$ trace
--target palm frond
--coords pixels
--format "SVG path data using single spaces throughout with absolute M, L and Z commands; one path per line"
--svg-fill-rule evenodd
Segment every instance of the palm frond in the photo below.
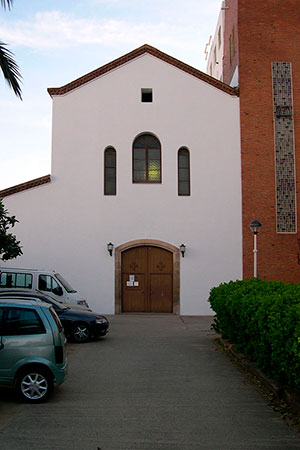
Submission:
M 5 10 L 7 6 L 8 10 L 10 10 L 13 5 L 13 0 L 1 0 L 1 5 Z
M 20 73 L 19 68 L 17 64 L 13 58 L 13 53 L 4 46 L 8 45 L 0 41 L 0 67 L 3 73 L 5 79 L 16 95 L 18 97 L 22 100 L 22 95 L 21 97 L 22 91 L 20 85 L 22 77 Z

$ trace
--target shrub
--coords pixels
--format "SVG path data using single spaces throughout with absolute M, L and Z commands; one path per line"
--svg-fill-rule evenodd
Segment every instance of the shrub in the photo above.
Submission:
M 247 280 L 224 283 L 217 287 L 211 289 L 209 300 L 212 308 L 216 314 L 213 327 L 218 334 L 227 339 L 232 343 L 236 344 L 239 350 L 251 356 L 257 363 L 260 368 L 276 380 L 294 387 L 300 387 L 300 285 L 273 281 L 269 282 L 258 279 Z

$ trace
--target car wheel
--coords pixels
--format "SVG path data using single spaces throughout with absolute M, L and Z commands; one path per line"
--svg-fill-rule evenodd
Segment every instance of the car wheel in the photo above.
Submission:
M 45 369 L 36 367 L 38 368 L 29 368 L 21 373 L 17 380 L 17 386 L 18 392 L 22 399 L 26 401 L 26 402 L 35 403 L 41 402 L 46 400 L 52 391 L 54 386 L 53 378 Z
M 76 324 L 73 328 L 71 336 L 73 341 L 77 342 L 78 343 L 82 343 L 86 342 L 90 339 L 90 335 L 91 335 L 89 327 L 85 324 Z

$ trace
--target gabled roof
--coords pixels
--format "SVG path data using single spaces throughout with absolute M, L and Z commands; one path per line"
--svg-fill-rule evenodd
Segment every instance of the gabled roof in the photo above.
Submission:
M 104 74 L 121 66 L 146 53 L 156 57 L 163 61 L 168 63 L 185 72 L 219 89 L 233 96 L 238 96 L 238 91 L 226 84 L 172 57 L 149 45 L 145 44 L 129 53 L 75 80 L 59 88 L 48 88 L 48 92 L 51 97 L 56 96 L 63 95 L 91 81 Z
M 51 182 L 51 175 L 47 175 L 21 184 L 16 185 L 6 189 L 0 191 L 0 198 L 15 194 L 19 192 L 33 188 Z

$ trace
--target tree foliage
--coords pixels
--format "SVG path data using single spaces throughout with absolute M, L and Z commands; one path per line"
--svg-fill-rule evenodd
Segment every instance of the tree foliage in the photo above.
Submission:
M 7 44 L 0 42 L 0 67 L 2 71 L 3 75 L 5 79 L 18 98 L 22 99 L 22 93 L 20 85 L 22 77 L 20 73 L 19 68 L 13 57 L 14 57 L 13 53 L 7 49 Z M 4 10 L 10 10 L 13 4 L 13 0 L 1 0 L 1 5 Z
M 1 5 L 5 10 L 6 8 L 6 7 L 10 10 L 13 4 L 13 0 L 1 0 Z
M 9 216 L 8 212 L 5 208 L 0 198 L 0 260 L 6 261 L 15 258 L 23 253 L 19 241 L 17 241 L 16 236 L 10 233 L 10 228 L 14 227 L 14 226 L 18 221 L 15 216 Z

